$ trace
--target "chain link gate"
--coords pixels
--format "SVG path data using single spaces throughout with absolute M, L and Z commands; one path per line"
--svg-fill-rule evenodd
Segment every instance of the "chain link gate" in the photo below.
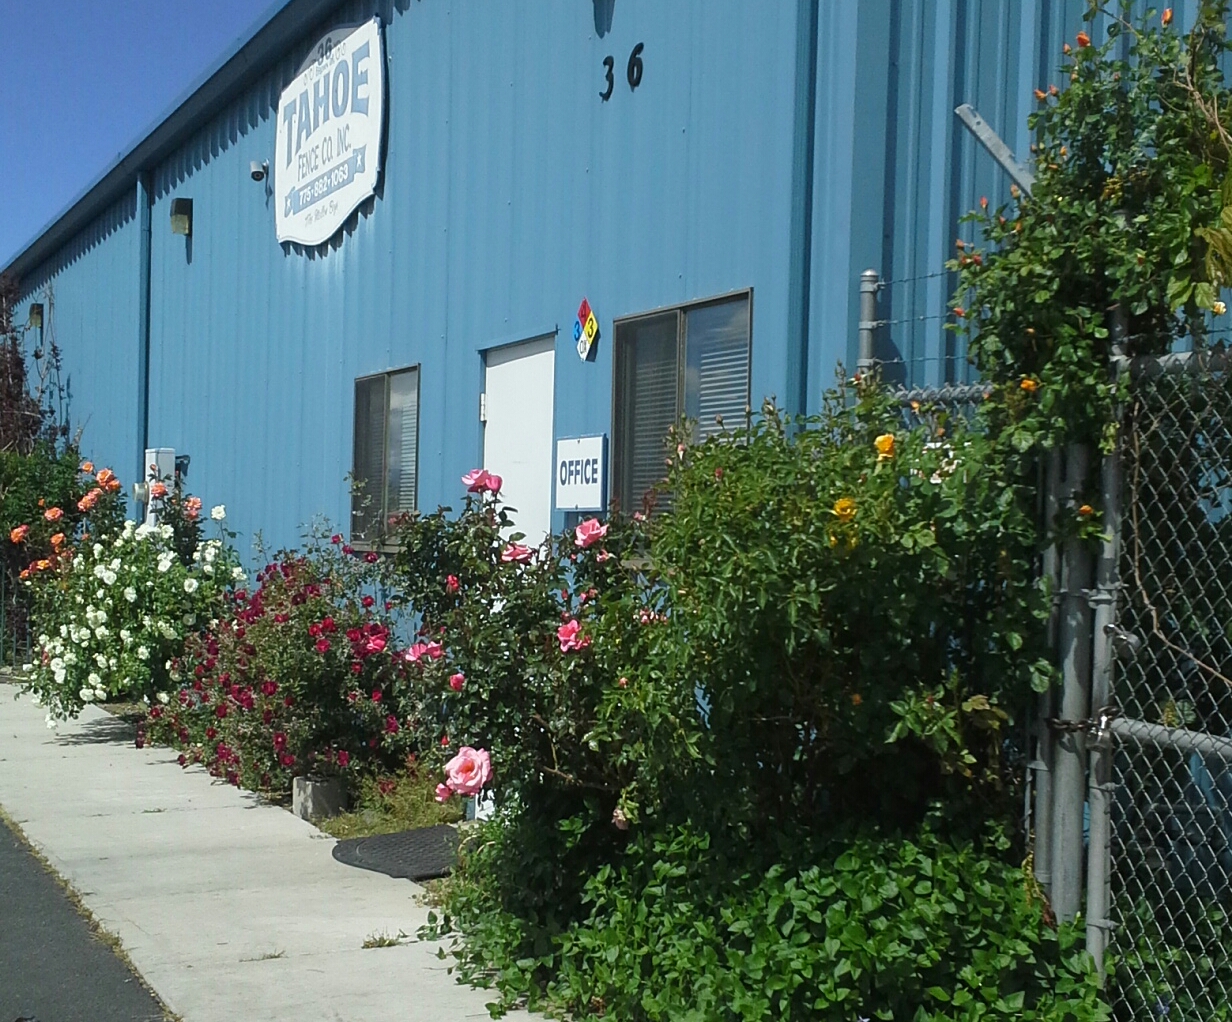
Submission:
M 1109 896 L 1109 948 L 1116 966 L 1109 990 L 1118 1022 L 1165 1017 L 1170 1022 L 1215 1022 L 1232 1019 L 1232 687 L 1232 377 L 1224 356 L 1187 354 L 1122 364 L 1129 372 L 1129 395 L 1121 436 L 1117 618 L 1111 637 L 1120 648 L 1111 690 L 1119 715 L 1108 728 L 1110 847 L 1092 850 L 1088 903 L 1102 880 Z

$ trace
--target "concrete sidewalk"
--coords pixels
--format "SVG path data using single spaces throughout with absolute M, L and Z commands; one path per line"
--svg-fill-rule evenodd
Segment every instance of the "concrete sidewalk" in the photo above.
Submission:
M 418 901 L 419 885 L 342 865 L 331 858 L 333 839 L 285 811 L 229 786 L 215 784 L 199 767 L 183 771 L 167 749 L 135 749 L 125 725 L 96 708 L 88 707 L 78 721 L 49 731 L 42 712 L 11 685 L 0 682 L 0 803 L 29 839 L 71 885 L 105 928 L 117 935 L 143 978 L 185 1022 L 440 1022 L 489 1017 L 484 1005 L 492 995 L 457 985 L 432 946 L 414 941 L 428 911 Z M 361 949 L 368 936 L 410 934 L 411 940 L 396 947 Z

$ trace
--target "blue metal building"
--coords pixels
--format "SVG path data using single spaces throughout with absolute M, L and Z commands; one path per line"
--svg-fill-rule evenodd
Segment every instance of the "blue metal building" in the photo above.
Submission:
M 258 27 L 5 268 L 20 280 L 23 302 L 41 302 L 70 380 L 72 417 L 88 454 L 133 477 L 151 446 L 191 455 L 190 489 L 229 507 L 235 528 L 286 545 L 315 514 L 350 520 L 347 473 L 368 478 L 378 512 L 458 503 L 461 474 L 497 451 L 514 497 L 542 527 L 563 525 L 554 440 L 606 435 L 611 493 L 631 500 L 661 454 L 661 424 L 681 413 L 738 415 L 771 394 L 791 412 L 816 409 L 839 361 L 854 362 L 860 270 L 873 266 L 894 283 L 883 294 L 883 355 L 902 357 L 913 381 L 933 384 L 966 372 L 942 328 L 950 282 L 940 271 L 959 231 L 958 217 L 983 195 L 1003 199 L 1009 182 L 952 115 L 967 101 L 1024 157 L 1033 89 L 1055 78 L 1062 42 L 1081 28 L 1081 0 L 434 0 L 280 0 Z M 384 142 L 377 188 L 322 246 L 279 243 L 274 232 L 285 167 L 276 149 L 281 95 L 326 31 L 378 18 L 384 40 Z M 600 333 L 588 359 L 578 357 L 572 326 L 583 296 L 594 310 Z M 191 198 L 190 234 L 172 232 L 173 203 Z

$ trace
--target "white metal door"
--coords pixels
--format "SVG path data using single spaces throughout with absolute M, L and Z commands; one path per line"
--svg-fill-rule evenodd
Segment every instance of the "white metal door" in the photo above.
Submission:
M 527 545 L 536 545 L 550 532 L 553 452 L 554 366 L 554 337 L 546 337 L 492 350 L 486 354 L 485 390 L 484 467 L 503 478 L 502 497 L 514 512 L 517 530 L 526 534 Z

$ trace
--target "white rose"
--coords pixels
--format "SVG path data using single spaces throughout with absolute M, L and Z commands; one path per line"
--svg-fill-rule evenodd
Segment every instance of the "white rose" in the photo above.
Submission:
M 66 670 L 62 669 L 54 671 L 54 679 L 57 684 L 64 684 L 66 680 Z
M 44 633 L 39 635 L 38 642 L 40 646 L 47 646 L 50 642 L 50 636 Z
M 135 602 L 137 598 L 137 593 L 134 587 L 130 586 L 125 588 L 123 595 L 128 602 L 131 603 Z
M 143 661 L 147 660 L 149 655 L 148 648 L 143 645 L 138 647 L 136 654 L 139 659 Z
M 53 671 L 58 671 L 63 669 L 65 665 L 63 659 L 57 657 L 50 660 L 50 666 Z
M 202 572 L 207 576 L 213 576 L 214 572 L 214 568 L 212 564 L 207 564 L 203 565 Z
M 169 701 L 169 694 L 165 692 L 159 692 L 158 695 L 158 699 L 161 704 L 166 705 Z
M 169 525 L 163 524 L 158 527 L 158 532 L 161 538 L 166 539 L 171 539 L 174 534 L 174 529 Z
M 89 702 L 93 701 L 94 693 L 92 689 L 84 687 L 80 690 L 79 695 L 83 702 L 89 703 Z
M 114 584 L 118 577 L 115 571 L 108 570 L 103 573 L 103 580 L 105 584 L 109 586 Z
M 236 582 L 244 582 L 246 579 L 246 575 L 242 568 L 237 567 L 232 569 L 232 580 Z
M 198 588 L 199 584 L 197 580 L 193 578 L 186 578 L 183 584 L 184 591 L 188 594 L 194 593 Z
M 121 629 L 119 634 L 122 641 L 126 644 L 130 643 L 132 640 L 132 633 L 127 629 Z
M 101 686 L 102 680 L 98 674 L 93 672 L 88 675 L 87 680 L 91 686 L 96 687 Z
M 101 640 L 106 638 L 110 633 L 106 626 L 100 625 L 94 630 L 95 637 Z
M 111 570 L 116 571 L 121 567 L 121 560 L 118 556 L 110 562 L 109 567 Z
M 223 521 L 226 517 L 226 512 L 225 505 L 220 504 L 211 508 L 210 517 L 215 521 Z
M 64 665 L 73 665 L 77 663 L 78 659 L 76 655 L 73 651 L 69 650 L 64 653 L 63 658 Z
M 105 699 L 107 695 L 107 693 L 105 689 L 101 687 L 95 689 L 95 696 L 97 700 L 101 701 Z
M 61 637 L 68 637 L 68 629 L 67 625 L 62 624 L 59 629 L 59 633 Z
M 94 657 L 94 662 L 101 668 L 105 670 L 108 664 L 107 657 L 102 653 L 97 653 Z
M 95 543 L 93 546 L 93 555 L 96 557 L 100 557 L 105 549 L 101 543 Z

